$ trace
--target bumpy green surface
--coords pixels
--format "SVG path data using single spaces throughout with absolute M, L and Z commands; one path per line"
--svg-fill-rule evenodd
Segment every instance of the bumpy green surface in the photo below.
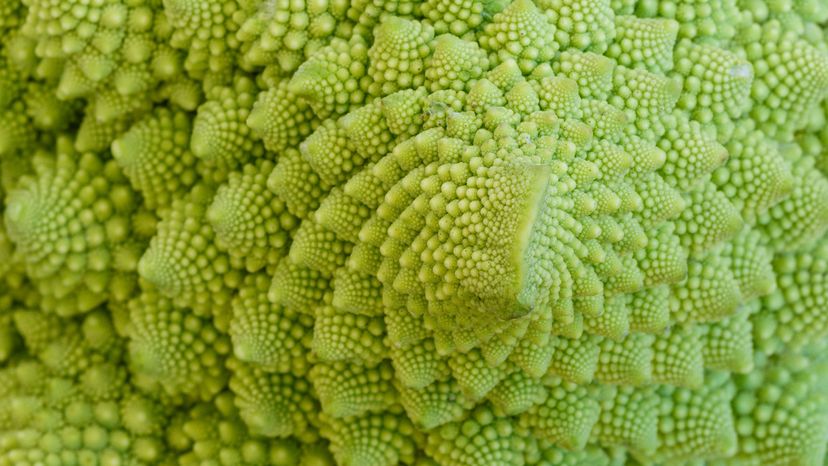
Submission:
M 267 0 L 0 0 L 0 393 L 0 466 L 265 466 L 825 466 L 828 461 L 828 7 L 821 0 Z

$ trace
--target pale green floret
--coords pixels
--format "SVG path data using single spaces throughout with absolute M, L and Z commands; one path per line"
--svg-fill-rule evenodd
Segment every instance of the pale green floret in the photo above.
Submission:
M 623 340 L 629 333 L 629 309 L 627 305 L 624 295 L 605 298 L 603 308 L 597 316 L 589 315 L 584 316 L 583 323 L 584 331 L 589 334 L 603 336 L 615 340 Z
M 468 402 L 455 381 L 450 379 L 445 381 L 440 381 L 430 384 L 424 388 L 415 388 L 403 386 L 398 388 L 400 401 L 406 411 L 407 416 L 418 426 L 425 429 L 431 429 L 449 422 L 456 422 L 463 418 L 466 412 L 472 405 Z
M 411 344 L 400 347 L 395 346 L 390 349 L 390 355 L 395 371 L 395 377 L 403 386 L 413 388 L 424 388 L 439 378 L 444 378 L 448 373 L 448 367 L 446 361 L 437 354 L 437 347 L 432 339 L 421 339 Z
M 543 401 L 546 397 L 547 393 L 541 381 L 537 378 L 520 371 L 515 371 L 502 381 L 489 393 L 488 398 L 491 402 L 498 415 L 509 415 L 518 414 L 523 412 L 533 405 Z
M 600 400 L 602 414 L 595 426 L 592 433 L 593 437 L 598 439 L 602 444 L 624 446 L 635 452 L 650 452 L 658 446 L 656 415 L 658 408 L 658 398 L 653 396 L 649 389 L 638 390 L 626 386 L 603 393 Z
M 68 325 L 57 316 L 32 310 L 19 310 L 12 315 L 13 323 L 30 352 L 50 368 L 64 374 L 77 375 L 88 360 L 88 355 L 84 354 L 81 340 L 76 322 L 72 322 Z M 70 356 L 61 361 L 55 361 L 50 355 L 61 354 Z M 59 367 L 51 367 L 53 363 L 58 363 Z M 71 330 L 71 332 L 64 332 L 61 336 L 62 330 Z
M 368 47 L 363 37 L 356 35 L 348 40 L 334 38 L 329 45 L 320 49 L 303 62 L 293 75 L 289 83 L 288 90 L 294 94 L 306 100 L 318 118 L 326 118 L 343 114 L 363 104 L 366 98 L 369 82 L 366 76 L 366 70 Z
M 669 322 L 669 307 L 668 303 L 669 295 L 669 287 L 665 286 L 659 286 L 648 288 L 632 294 L 629 305 L 630 311 L 629 317 L 631 330 L 647 333 L 657 334 L 665 329 Z
M 549 20 L 556 27 L 555 39 L 562 47 L 604 53 L 607 49 L 608 43 L 616 36 L 615 23 L 615 14 L 611 8 L 609 0 L 538 0 L 538 5 L 545 13 Z
M 623 130 L 630 121 L 625 113 L 612 104 L 593 99 L 583 99 L 581 105 L 583 122 L 591 127 L 593 136 L 600 142 L 608 143 L 617 141 L 621 135 Z M 628 168 L 631 162 L 626 154 L 621 155 L 620 150 L 614 155 L 612 149 L 607 150 L 604 146 L 592 149 L 593 153 L 598 153 L 597 157 L 612 157 L 616 154 L 626 160 L 614 164 L 617 171 L 624 172 Z M 646 95 L 641 99 L 646 102 Z M 592 156 L 587 159 L 591 161 Z
M 772 465 L 799 464 L 818 464 L 825 453 L 824 437 L 828 431 L 824 388 L 826 373 L 824 356 L 797 354 L 770 356 L 758 351 L 755 358 L 759 370 L 734 377 L 736 393 L 731 404 L 738 441 L 735 456 L 737 460 Z
M 240 416 L 252 434 L 267 437 L 283 437 L 293 436 L 313 439 L 308 422 L 314 417 L 318 408 L 311 394 L 311 384 L 300 374 L 268 372 L 256 366 L 230 358 L 227 364 L 231 374 L 228 386 L 235 396 L 234 401 Z
M 433 341 L 431 342 L 423 339 L 429 335 L 423 327 L 423 321 L 422 316 L 416 315 L 403 308 L 396 308 L 385 314 L 384 319 L 391 349 L 406 349 L 417 343 L 421 349 L 430 343 L 433 347 Z M 393 356 L 398 355 L 404 357 L 408 355 L 404 352 L 394 352 L 392 355 L 392 361 L 397 361 Z
M 653 345 L 653 380 L 663 384 L 681 387 L 698 388 L 704 384 L 704 371 L 703 343 L 700 337 L 700 328 L 693 326 L 684 327 L 677 326 L 670 329 L 665 333 L 657 335 Z
M 5 217 L 9 235 L 24 259 L 28 273 L 43 297 L 42 307 L 63 315 L 71 315 L 90 310 L 108 299 L 124 301 L 134 292 L 137 260 L 146 244 L 146 238 L 139 234 L 142 218 L 136 214 L 137 197 L 114 162 L 102 160 L 99 156 L 89 153 L 81 155 L 73 151 L 68 140 L 61 140 L 55 156 L 47 156 L 35 165 L 36 173 L 21 180 L 19 186 L 8 195 Z
M 172 394 L 182 394 L 190 398 L 207 400 L 220 391 L 228 380 L 228 373 L 223 364 L 231 350 L 230 339 L 216 328 L 209 316 L 198 316 L 188 309 L 177 307 L 172 301 L 150 288 L 129 303 L 129 317 L 131 325 L 129 336 L 129 353 L 134 368 L 138 373 L 145 374 L 158 381 L 165 390 Z
M 554 61 L 552 65 L 555 72 L 576 81 L 580 95 L 584 98 L 593 98 L 601 100 L 608 98 L 611 90 L 613 73 L 616 63 L 611 59 L 595 53 L 589 52 L 585 53 L 574 49 L 568 49 L 561 52 L 559 59 Z
M 761 234 L 755 230 L 744 229 L 731 240 L 724 244 L 719 254 L 729 261 L 729 266 L 737 282 L 743 299 L 746 300 L 765 295 L 775 290 L 775 276 L 772 264 L 773 256 L 771 250 L 767 247 Z
M 170 455 L 163 438 L 164 429 L 161 421 L 175 410 L 158 398 L 142 395 L 126 382 L 126 361 L 122 359 L 123 341 L 116 334 L 109 316 L 103 312 L 89 314 L 82 320 L 44 322 L 31 314 L 43 314 L 31 310 L 28 315 L 20 315 L 17 322 L 26 338 L 32 342 L 43 364 L 26 358 L 4 368 L 1 378 L 3 399 L 0 413 L 3 423 L 0 429 L 4 441 L 0 450 L 1 464 L 37 465 L 41 457 L 60 464 L 58 454 L 66 458 L 81 457 L 86 461 L 101 462 L 109 461 L 140 465 L 165 464 Z M 45 346 L 39 341 L 48 336 L 50 325 L 60 334 Z M 61 347 L 70 349 L 71 353 L 64 353 L 68 358 L 58 361 L 51 360 Z
M 158 231 L 138 263 L 137 269 L 140 276 L 158 288 L 159 292 L 173 299 L 179 306 L 192 308 L 201 313 L 214 313 L 219 327 L 225 329 L 229 321 L 229 305 L 233 289 L 241 283 L 241 263 L 225 253 L 217 246 L 214 231 L 207 218 L 208 203 L 214 194 L 213 190 L 198 184 L 184 199 L 176 199 L 164 213 L 158 225 Z
M 84 111 L 84 116 L 76 133 L 74 145 L 75 149 L 80 152 L 100 152 L 110 148 L 113 142 L 130 128 L 132 122 L 130 117 L 103 122 L 99 121 L 94 115 L 95 111 L 93 104 L 88 104 Z
M 305 160 L 297 150 L 290 149 L 280 156 L 280 160 L 269 176 L 267 182 L 267 187 L 285 201 L 289 211 L 297 217 L 305 218 L 318 208 L 321 200 L 330 189 L 331 185 L 320 180 L 320 176 L 315 173 L 312 166 Z
M 439 91 L 424 99 L 421 90 L 402 91 L 349 115 L 336 124 L 327 123 L 310 138 L 300 154 L 310 167 L 279 172 L 273 187 L 299 186 L 298 173 L 321 176 L 342 188 L 317 187 L 319 208 L 305 219 L 290 251 L 291 266 L 280 267 L 270 295 L 279 301 L 318 311 L 314 350 L 323 357 L 363 361 L 376 338 L 356 329 L 347 335 L 343 330 L 378 314 L 369 308 L 382 306 L 391 346 L 389 353 L 406 410 L 413 420 L 432 427 L 455 421 L 464 408 L 447 395 L 454 391 L 471 400 L 489 399 L 500 414 L 531 411 L 548 390 L 537 379 L 545 370 L 576 381 L 645 386 L 657 382 L 695 387 L 702 386 L 707 344 L 712 366 L 743 368 L 744 343 L 728 350 L 726 337 L 708 337 L 699 322 L 718 322 L 735 312 L 743 285 L 748 296 L 764 293 L 761 255 L 755 266 L 741 261 L 742 253 L 730 248 L 728 260 L 688 269 L 687 256 L 711 250 L 737 233 L 742 224 L 737 208 L 706 179 L 728 154 L 712 132 L 672 111 L 680 90 L 672 80 L 643 70 L 615 67 L 596 56 L 571 51 L 558 70 L 568 78 L 551 77 L 542 70 L 527 83 L 516 62 L 507 59 L 468 88 L 469 93 Z M 606 442 L 631 442 L 652 454 L 660 441 L 655 434 L 607 430 Z M 545 331 L 571 337 L 535 340 L 550 351 L 529 351 L 528 321 L 550 319 Z M 501 243 L 485 241 L 501 236 L 504 231 L 516 242 L 508 256 L 492 256 Z M 581 437 L 562 436 L 569 445 L 582 445 L 589 437 L 597 418 L 581 426 Z M 314 292 L 301 296 L 294 286 L 315 275 Z M 504 200 L 521 211 L 515 218 L 495 213 Z M 349 162 L 342 171 L 330 173 L 330 154 Z M 590 98 L 617 93 L 627 96 L 607 104 Z M 644 130 L 645 140 L 632 138 L 625 132 L 633 125 Z M 698 156 L 689 168 L 682 159 L 689 145 Z M 687 322 L 680 330 L 659 333 L 674 321 Z M 489 322 L 494 315 L 515 319 L 514 324 Z M 422 109 L 427 121 L 421 124 L 412 108 Z M 469 298 L 477 300 L 471 315 L 465 308 Z M 645 430 L 658 425 L 652 413 Z M 585 341 L 584 332 L 605 337 Z M 634 332 L 642 330 L 658 334 L 652 338 Z M 638 300 L 625 298 L 632 292 L 642 293 Z M 652 407 L 652 393 L 641 402 Z M 370 157 L 361 162 L 353 154 Z M 508 284 L 512 273 L 520 279 Z M 333 309 L 323 303 L 333 298 Z M 715 455 L 727 453 L 714 446 Z
M 421 6 L 421 11 L 426 20 L 430 22 L 438 34 L 449 33 L 457 37 L 461 37 L 476 29 L 483 23 L 484 19 L 488 19 L 502 7 L 504 2 L 494 1 L 484 1 L 476 0 L 472 1 L 458 0 L 426 0 Z
M 151 101 L 147 99 L 136 98 L 135 96 L 125 96 L 113 90 L 103 90 L 95 93 L 94 98 L 90 100 L 94 103 L 95 113 L 95 118 L 100 121 L 104 122 L 127 118 L 133 115 L 140 115 L 151 109 Z M 65 97 L 58 95 L 59 99 Z
M 737 210 L 724 194 L 717 190 L 713 184 L 708 182 L 704 182 L 685 195 L 685 208 L 680 217 L 676 219 L 676 233 L 680 238 L 683 246 L 693 255 L 699 255 L 709 250 L 716 245 L 735 236 L 742 227 L 743 222 Z
M 736 124 L 734 131 L 729 137 L 726 147 L 730 156 L 726 162 L 713 173 L 712 180 L 736 207 L 740 208 L 743 218 L 751 223 L 769 208 L 790 195 L 796 183 L 789 165 L 782 155 L 779 146 L 760 132 L 755 130 L 751 122 L 744 120 Z
M 309 221 L 304 221 L 296 232 L 290 250 L 289 257 L 292 262 L 298 265 L 303 266 L 331 275 L 338 268 L 344 265 L 352 248 L 352 244 L 337 238 L 335 233 L 316 223 Z
M 24 75 L 11 61 L 3 57 L 0 61 L 0 83 L 2 83 L 2 90 L 0 90 L 0 109 L 4 110 L 15 101 L 17 100 L 22 92 L 23 86 L 22 79 Z
M 597 367 L 600 349 L 598 345 L 599 339 L 594 337 L 580 338 L 554 337 L 553 342 L 554 350 L 547 374 L 559 377 L 567 381 L 582 385 L 591 382 Z
M 328 415 L 337 418 L 348 418 L 354 416 L 376 411 L 383 411 L 393 406 L 397 400 L 397 395 L 392 383 L 394 374 L 391 365 L 385 362 L 373 367 L 366 367 L 346 362 L 339 361 L 331 363 L 323 363 L 316 365 L 308 375 L 319 398 L 323 412 Z
M 502 10 L 494 15 L 490 23 L 486 24 L 483 29 L 483 33 L 478 40 L 483 49 L 489 52 L 491 61 L 496 64 L 510 60 L 516 60 L 522 72 L 529 73 L 538 65 L 547 62 L 554 57 L 560 46 L 554 39 L 555 35 L 555 27 L 545 16 L 531 0 L 518 0 L 509 4 Z
M 417 93 L 405 91 L 387 97 L 376 104 L 364 107 L 358 111 L 347 115 L 340 121 L 344 134 L 358 153 L 370 156 L 369 161 L 378 161 L 377 158 L 389 153 L 395 139 L 390 127 L 403 131 L 407 130 L 406 123 L 416 116 L 421 116 L 407 107 L 416 102 Z M 397 153 L 387 161 L 399 159 L 414 168 L 414 164 L 419 161 L 419 151 L 433 152 L 436 148 L 431 143 L 435 142 L 438 131 L 436 130 L 416 141 L 412 141 L 399 150 L 393 149 Z M 401 168 L 397 168 L 392 164 L 381 164 L 376 166 L 374 174 L 383 182 L 392 184 L 406 174 Z M 436 102 L 434 112 L 438 116 L 446 110 L 444 102 Z M 383 169 L 392 169 L 392 173 L 383 173 Z M 396 119 L 403 119 L 396 125 L 394 124 Z M 430 108 L 426 116 L 432 116 Z
M 36 134 L 30 120 L 25 113 L 26 107 L 23 101 L 18 100 L 10 104 L 0 111 L 0 155 L 9 155 L 28 147 L 35 145 L 36 139 Z
M 371 413 L 347 419 L 341 419 L 322 417 L 325 422 L 322 434 L 331 439 L 331 450 L 338 464 L 349 464 L 371 466 L 383 466 L 413 462 L 417 450 L 414 437 L 415 429 L 411 422 L 401 413 L 402 409 L 398 407 L 379 413 Z
M 123 134 L 112 142 L 111 149 L 113 157 L 136 190 L 140 191 L 149 208 L 168 207 L 178 197 L 186 193 L 197 180 L 196 160 L 189 148 L 189 140 L 192 127 L 190 116 L 183 112 L 160 108 L 133 125 Z
M 666 154 L 666 160 L 664 164 L 658 171 L 667 182 L 684 191 L 690 190 L 715 169 L 723 164 L 728 159 L 729 154 L 725 147 L 717 142 L 709 127 L 702 126 L 698 122 L 689 120 L 683 113 L 675 112 L 668 120 L 666 131 L 657 143 L 658 147 Z
M 236 2 L 229 2 L 222 8 L 214 8 L 207 4 L 192 0 L 167 0 L 163 2 L 164 12 L 173 30 L 169 42 L 174 47 L 186 51 L 186 57 L 183 64 L 185 70 L 191 75 L 201 79 L 210 73 L 219 73 L 232 71 L 234 55 L 240 44 L 232 36 L 241 26 L 233 19 L 241 6 Z
M 641 0 L 635 6 L 635 15 L 642 17 L 659 17 L 673 19 L 679 23 L 678 38 L 696 39 L 700 42 L 709 41 L 715 44 L 725 43 L 736 35 L 740 19 L 740 11 L 737 6 L 738 0 Z
M 792 169 L 795 179 L 790 195 L 768 209 L 757 218 L 757 228 L 769 238 L 770 244 L 775 250 L 784 251 L 795 250 L 807 245 L 822 237 L 828 227 L 828 203 L 823 202 L 828 196 L 828 179 L 820 172 L 813 167 L 813 158 L 805 157 L 794 161 Z
M 62 132 L 66 131 L 69 125 L 73 123 L 81 102 L 74 101 L 66 102 L 59 100 L 49 85 L 30 85 L 24 91 L 22 97 L 30 123 L 36 129 L 41 131 Z
M 523 465 L 524 461 L 520 453 L 525 447 L 524 437 L 510 418 L 498 418 L 490 407 L 483 405 L 474 410 L 467 420 L 446 425 L 429 432 L 425 449 L 439 464 L 449 466 L 496 464 Z M 467 445 L 475 445 L 475 448 L 468 448 Z
M 532 83 L 538 95 L 540 105 L 549 109 L 558 119 L 569 118 L 577 118 L 581 116 L 580 111 L 580 97 L 578 93 L 579 89 L 578 85 L 574 80 L 562 77 L 545 77 Z
M 643 134 L 659 130 L 660 120 L 673 109 L 680 94 L 680 88 L 675 80 L 644 70 L 619 66 L 615 70 L 613 81 L 613 94 L 610 98 L 611 103 L 624 111 L 629 121 Z
M 751 88 L 754 78 L 754 67 L 750 62 L 729 51 L 709 45 L 700 45 L 684 39 L 677 44 L 674 54 L 675 65 L 673 73 L 681 76 L 684 91 L 678 103 L 678 107 L 692 115 L 692 118 L 703 123 L 728 121 L 726 118 L 735 119 L 743 115 L 752 104 L 750 96 Z
M 219 188 L 206 212 L 206 218 L 214 230 L 218 247 L 225 250 L 231 255 L 243 261 L 247 270 L 254 271 L 266 266 L 275 264 L 286 254 L 290 236 L 298 224 L 298 220 L 288 212 L 284 202 L 266 187 L 267 180 L 273 168 L 273 164 L 268 161 L 260 161 L 255 165 L 245 165 L 240 172 L 234 172 L 230 174 L 227 182 Z
M 426 62 L 425 75 L 426 79 L 429 83 L 429 88 L 432 92 L 442 89 L 464 90 L 468 88 L 472 82 L 480 78 L 483 73 L 488 67 L 488 58 L 484 50 L 480 48 L 476 42 L 462 40 L 453 35 L 445 34 L 434 39 L 434 49 L 433 53 Z
M 128 4 L 114 1 L 89 5 L 78 2 L 63 3 L 37 0 L 26 3 L 27 15 L 20 32 L 35 43 L 34 50 L 39 57 L 60 62 L 53 75 L 57 83 L 56 95 L 62 99 L 85 97 L 98 102 L 98 117 L 102 119 L 114 118 L 116 114 L 140 112 L 150 100 L 155 87 L 162 81 L 170 79 L 181 70 L 180 57 L 165 43 L 169 39 L 170 31 L 164 12 L 140 2 Z
M 169 99 L 169 103 L 188 111 L 192 111 L 196 109 L 204 99 L 203 93 L 199 82 L 185 77 L 166 83 L 158 90 L 162 95 Z
M 4 384 L 3 395 L 9 402 L 3 413 L 7 421 L 0 429 L 3 441 L 0 451 L 0 464 L 9 465 L 32 466 L 46 462 L 59 465 L 77 463 L 77 459 L 88 462 L 105 462 L 141 465 L 166 464 L 170 457 L 165 441 L 162 424 L 168 408 L 163 404 L 132 389 L 121 380 L 112 380 L 105 377 L 96 377 L 96 388 L 107 393 L 101 398 L 80 378 L 63 378 L 34 361 L 22 361 L 3 369 Z M 90 373 L 108 370 L 102 365 L 90 368 Z M 113 362 L 120 363 L 120 358 L 114 357 Z
M 386 349 L 383 344 L 382 337 L 384 330 L 382 319 L 377 317 L 371 317 L 341 312 L 329 307 L 317 308 L 315 318 L 313 338 L 310 346 L 322 361 L 352 361 L 359 364 L 374 365 L 385 357 Z
M 673 51 L 678 31 L 678 23 L 668 19 L 645 19 L 630 15 L 616 15 L 615 20 L 616 35 L 606 52 L 607 56 L 616 60 L 620 65 L 631 68 L 642 68 L 652 72 L 664 73 L 673 69 Z
M 266 370 L 284 373 L 305 374 L 310 367 L 306 357 L 313 331 L 313 321 L 312 317 L 270 302 L 267 297 L 271 277 L 263 272 L 246 276 L 232 302 L 233 313 L 228 332 L 233 345 L 233 354 L 238 359 Z
M 380 315 L 382 311 L 382 285 L 374 276 L 369 274 L 340 268 L 335 274 L 332 284 L 334 291 L 331 303 L 338 309 L 358 314 L 373 315 Z M 389 337 L 392 331 L 389 330 Z
M 607 452 L 603 449 L 594 445 L 588 445 L 585 449 L 577 451 L 572 451 L 561 449 L 548 440 L 541 438 L 538 442 L 540 460 L 537 464 L 540 466 L 578 466 L 584 464 L 588 464 L 596 466 L 611 466 L 613 460 Z
M 825 150 L 828 139 L 828 130 L 826 130 L 825 120 L 826 116 L 824 111 L 825 102 L 819 108 L 812 111 L 809 119 L 809 123 L 805 130 L 798 135 L 796 139 L 796 143 L 804 153 L 815 159 L 815 166 L 824 174 L 828 174 L 828 151 Z
M 332 185 L 339 184 L 346 180 L 361 166 L 365 163 L 364 156 L 349 143 L 345 129 L 331 120 L 325 120 L 309 137 L 305 139 L 299 147 L 303 158 L 313 169 L 323 182 Z
M 370 209 L 361 202 L 345 193 L 338 188 L 334 188 L 331 193 L 322 203 L 314 216 L 315 220 L 322 226 L 332 231 L 339 237 L 354 242 L 358 241 L 360 229 L 363 223 L 369 219 L 371 215 Z
M 643 274 L 643 285 L 647 287 L 675 283 L 684 279 L 687 273 L 687 252 L 681 245 L 680 239 L 676 234 L 672 224 L 664 224 L 656 229 L 648 238 L 646 246 L 634 253 L 636 264 Z M 641 324 L 649 325 L 649 320 Z
M 465 353 L 456 353 L 451 356 L 448 362 L 452 377 L 457 380 L 458 385 L 467 397 L 474 401 L 480 401 L 508 375 L 508 368 L 504 366 L 491 366 L 482 355 L 480 351 L 475 349 Z
M 181 410 L 182 414 L 172 420 L 168 435 L 176 451 L 175 459 L 181 466 L 200 466 L 221 459 L 224 463 L 242 466 L 257 466 L 265 464 L 277 466 L 297 465 L 330 466 L 335 464 L 329 452 L 321 445 L 317 445 L 318 433 L 303 439 L 301 448 L 295 438 L 282 439 L 265 437 L 252 433 L 240 416 L 240 411 L 234 404 L 234 396 L 226 390 L 209 402 L 197 404 L 191 408 Z
M 288 261 L 283 261 L 276 269 L 268 295 L 269 300 L 275 303 L 284 305 L 303 313 L 311 313 L 314 306 L 323 303 L 330 291 L 330 278 L 317 271 L 292 264 Z
M 434 31 L 431 26 L 415 21 L 389 16 L 383 20 L 374 30 L 374 43 L 367 52 L 369 65 L 366 71 L 367 75 L 370 79 L 368 93 L 373 96 L 385 96 L 398 90 L 421 86 L 424 81 L 425 60 L 431 53 Z
M 753 342 L 752 333 L 753 329 L 749 319 L 750 313 L 746 310 L 739 312 L 735 315 L 712 324 L 702 326 L 703 354 L 704 363 L 707 368 L 725 370 L 740 373 L 744 373 L 753 369 Z
M 242 56 L 241 63 L 246 66 L 262 66 L 274 63 L 286 74 L 291 73 L 306 60 L 308 56 L 329 40 L 336 33 L 345 33 L 343 21 L 349 7 L 348 2 L 334 2 L 317 1 L 288 6 L 288 2 L 253 7 L 253 12 L 246 17 L 235 34 L 236 39 L 242 42 L 241 50 Z
M 591 395 L 587 387 L 564 381 L 557 377 L 549 377 L 543 381 L 547 388 L 549 395 L 543 403 L 534 406 L 524 413 L 518 418 L 521 425 L 529 429 L 535 434 L 552 442 L 567 450 L 580 450 L 584 448 L 594 425 L 600 415 L 600 405 Z
M 311 109 L 306 102 L 296 96 L 291 92 L 287 81 L 282 81 L 267 90 L 260 93 L 246 119 L 246 123 L 263 142 L 267 150 L 278 154 L 290 147 L 294 147 L 311 133 L 318 123 Z
M 671 319 L 680 322 L 716 322 L 734 314 L 739 306 L 741 297 L 739 285 L 728 266 L 727 261 L 715 256 L 711 256 L 700 262 L 692 261 L 688 262 L 688 275 L 684 281 L 672 287 L 670 302 Z
M 714 458 L 731 455 L 737 446 L 737 438 L 735 430 L 735 422 L 730 405 L 735 392 L 730 380 L 721 373 L 712 373 L 707 376 L 705 386 L 695 390 L 665 386 L 658 389 L 658 427 L 661 444 L 655 454 L 655 458 L 664 457 L 676 459 L 689 458 Z
M 190 143 L 190 148 L 195 156 L 212 164 L 225 163 L 230 165 L 260 156 L 263 152 L 261 147 L 253 138 L 251 127 L 264 130 L 264 123 L 248 127 L 247 120 L 254 105 L 256 90 L 255 86 L 248 78 L 237 78 L 232 86 L 215 89 L 212 96 L 208 95 L 207 101 L 199 106 L 198 113 L 193 122 L 193 127 Z
M 772 266 L 776 275 L 776 291 L 764 297 L 762 301 L 762 306 L 753 318 L 768 333 L 760 336 L 761 346 L 770 345 L 771 350 L 780 345 L 797 347 L 823 339 L 828 332 L 828 320 L 823 312 L 828 298 L 828 276 L 826 272 L 828 248 L 824 239 L 801 252 L 777 255 Z
M 596 381 L 606 384 L 616 384 L 636 386 L 644 386 L 651 382 L 653 375 L 653 346 L 654 336 L 643 334 L 632 334 L 621 341 L 609 339 L 602 339 L 599 344 L 600 351 L 595 376 Z

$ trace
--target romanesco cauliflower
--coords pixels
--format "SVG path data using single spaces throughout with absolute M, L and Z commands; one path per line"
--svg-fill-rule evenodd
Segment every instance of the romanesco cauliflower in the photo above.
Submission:
M 828 3 L 815 0 L 0 0 L 0 395 L 0 466 L 334 466 L 824 466 L 828 460 Z

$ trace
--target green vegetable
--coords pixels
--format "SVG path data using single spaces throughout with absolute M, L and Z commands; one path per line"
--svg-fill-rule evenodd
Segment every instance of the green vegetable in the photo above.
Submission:
M 828 434 L 828 7 L 820 0 L 355 0 L 0 0 L 0 394 L 0 465 L 542 466 L 564 465 L 824 466 Z

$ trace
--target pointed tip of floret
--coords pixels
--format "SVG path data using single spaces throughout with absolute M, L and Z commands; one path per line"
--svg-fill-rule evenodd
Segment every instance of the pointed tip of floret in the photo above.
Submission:
M 207 161 L 215 160 L 219 157 L 220 153 L 212 139 L 211 129 L 204 125 L 196 124 L 191 135 L 190 146 L 191 151 L 195 156 Z
M 138 263 L 138 272 L 141 277 L 161 290 L 167 293 L 173 294 L 177 292 L 178 288 L 176 281 L 173 276 L 169 262 L 173 258 L 161 256 L 157 249 L 150 247 L 141 258 Z
M 142 146 L 138 140 L 138 136 L 133 133 L 128 133 L 112 142 L 111 149 L 112 156 L 122 168 L 127 168 L 139 165 L 142 161 Z M 82 140 L 75 143 L 83 145 Z
M 38 213 L 37 197 L 27 191 L 13 191 L 8 197 L 6 202 L 5 217 L 5 222 L 10 237 L 16 241 L 30 236 L 35 233 L 37 227 Z

